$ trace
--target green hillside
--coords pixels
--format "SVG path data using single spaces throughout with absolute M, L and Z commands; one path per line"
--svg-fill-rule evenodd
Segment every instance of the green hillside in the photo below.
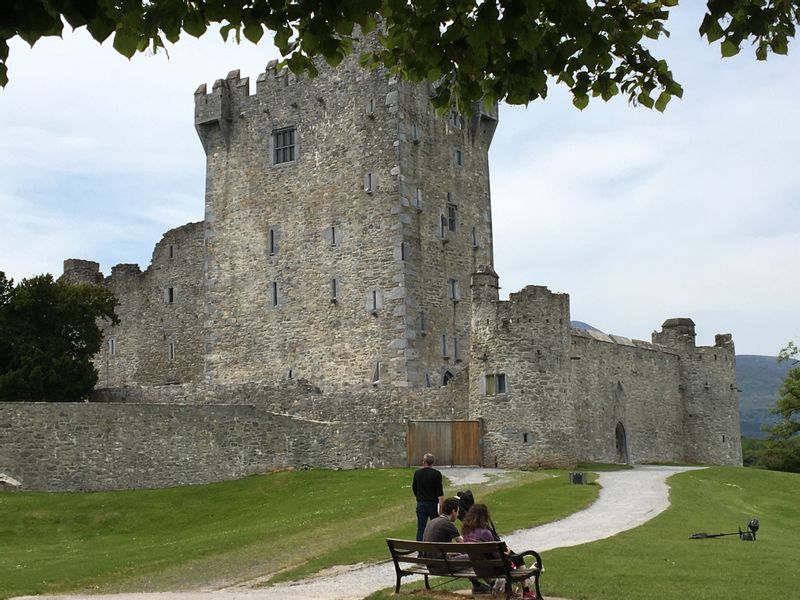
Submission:
M 748 437 L 764 437 L 765 433 L 761 431 L 761 425 L 775 422 L 775 416 L 768 411 L 775 403 L 778 397 L 779 390 L 787 372 L 793 366 L 787 361 L 779 363 L 776 357 L 753 355 L 736 355 L 736 362 L 737 381 L 741 429 L 742 435 Z

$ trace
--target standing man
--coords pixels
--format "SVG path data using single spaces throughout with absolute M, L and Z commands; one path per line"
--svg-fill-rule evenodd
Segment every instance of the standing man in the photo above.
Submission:
M 438 507 L 444 501 L 444 497 L 441 473 L 432 467 L 435 460 L 433 454 L 427 453 L 423 457 L 422 467 L 414 473 L 412 487 L 416 500 L 417 527 L 416 540 L 422 541 L 428 519 L 435 519 L 439 513 Z

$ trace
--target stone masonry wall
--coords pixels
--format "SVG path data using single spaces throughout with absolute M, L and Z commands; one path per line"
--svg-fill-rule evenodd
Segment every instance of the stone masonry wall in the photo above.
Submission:
M 278 414 L 263 407 L 240 405 L 203 405 L 47 403 L 0 403 L 0 470 L 22 482 L 23 490 L 56 491 L 89 491 L 159 487 L 214 482 L 282 468 L 306 465 L 317 468 L 355 468 L 405 465 L 405 423 L 352 422 L 305 420 Z

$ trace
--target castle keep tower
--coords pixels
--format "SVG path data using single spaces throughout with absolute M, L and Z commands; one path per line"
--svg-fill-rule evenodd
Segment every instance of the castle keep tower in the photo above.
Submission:
M 480 111 L 469 120 L 454 112 L 439 116 L 429 104 L 429 87 L 399 82 L 382 71 L 364 71 L 352 56 L 336 69 L 324 67 L 312 81 L 277 70 L 274 61 L 257 80 L 255 94 L 249 94 L 249 81 L 236 71 L 215 82 L 210 93 L 202 84 L 195 94 L 195 125 L 207 156 L 207 184 L 205 208 L 205 380 L 210 383 L 303 378 L 318 384 L 347 386 L 377 383 L 413 387 L 438 386 L 459 372 L 469 355 L 470 314 L 468 292 L 470 276 L 478 264 L 492 265 L 492 237 L 489 192 L 488 150 L 498 115 Z

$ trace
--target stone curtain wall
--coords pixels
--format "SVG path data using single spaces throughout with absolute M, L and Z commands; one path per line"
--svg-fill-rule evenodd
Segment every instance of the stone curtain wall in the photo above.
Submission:
M 277 414 L 262 407 L 239 405 L 90 404 L 80 403 L 0 403 L 0 470 L 22 482 L 23 490 L 54 491 L 89 491 L 161 487 L 221 481 L 282 468 L 307 465 L 317 468 L 354 468 L 406 466 L 405 423 L 315 421 Z
M 92 403 L 0 403 L 0 470 L 19 480 L 26 490 L 57 491 L 98 490 L 161 487 L 212 482 L 288 467 L 337 468 L 364 468 L 406 466 L 406 419 L 465 419 L 466 395 L 462 382 L 438 390 L 375 389 L 356 394 L 322 394 L 302 384 L 277 387 L 257 384 L 212 386 L 179 385 L 103 390 Z
M 574 440 L 575 453 L 580 459 L 603 462 L 619 462 L 621 458 L 616 447 L 616 427 L 620 422 L 625 430 L 629 462 L 634 463 L 685 461 L 684 430 L 679 357 L 674 354 L 647 343 L 619 337 L 572 330 L 570 360 L 572 369 L 569 395 L 574 404 L 576 422 Z

